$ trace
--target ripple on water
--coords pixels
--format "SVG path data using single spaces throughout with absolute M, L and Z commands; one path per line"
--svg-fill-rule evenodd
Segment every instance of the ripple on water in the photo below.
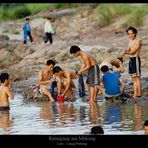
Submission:
M 43 134 L 53 135 L 62 134 L 70 135 L 79 134 L 89 133 L 91 127 L 99 124 L 104 128 L 105 134 L 110 135 L 114 135 L 114 134 L 118 135 L 137 134 L 143 134 L 142 128 L 138 128 L 138 130 L 134 132 L 134 126 L 141 125 L 143 124 L 144 120 L 148 119 L 148 112 L 147 107 L 148 103 L 142 104 L 144 105 L 126 104 L 122 105 L 122 104 L 107 103 L 99 99 L 95 106 L 90 106 L 89 102 L 84 102 L 81 100 L 74 102 L 66 102 L 62 104 L 56 103 L 50 106 L 45 103 L 40 103 L 36 102 L 26 103 L 21 100 L 23 100 L 21 95 L 17 95 L 17 97 L 12 101 L 10 101 L 10 117 L 4 118 L 8 120 L 5 123 L 4 121 L 5 129 L 2 125 L 3 118 L 0 115 L 0 134 L 24 134 L 22 135 L 29 134 L 34 134 L 38 135 Z

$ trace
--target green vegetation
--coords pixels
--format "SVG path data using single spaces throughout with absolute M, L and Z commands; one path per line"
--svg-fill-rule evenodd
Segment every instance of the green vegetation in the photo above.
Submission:
M 56 10 L 57 9 L 63 8 L 61 9 L 65 8 L 76 8 L 82 5 L 79 3 L 57 3 L 55 6 Z
M 12 19 L 18 19 L 28 16 L 35 14 L 41 11 L 46 11 L 51 8 L 52 8 L 52 4 L 30 4 L 18 3 L 16 4 L 0 4 L 0 9 L 1 19 L 5 20 Z
M 51 9 L 55 9 L 70 8 L 79 7 L 81 4 L 62 3 L 42 3 L 44 4 L 39 3 L 33 4 L 35 3 L 28 3 L 30 4 L 22 3 L 10 3 L 6 4 L 8 3 L 4 3 L 0 4 L 0 19 L 2 20 L 15 19 L 19 19 L 23 18 L 27 16 L 33 15 L 40 12 L 46 11 Z
M 95 11 L 96 14 L 98 18 L 99 24 L 101 26 L 106 26 L 116 21 L 116 19 L 117 19 L 123 16 L 126 20 L 127 24 L 129 24 L 137 27 L 143 24 L 143 19 L 146 14 L 148 14 L 147 4 L 146 6 L 144 6 L 138 7 L 138 6 L 127 4 L 102 4 L 98 5 Z
M 94 12 L 95 12 L 96 17 L 98 18 L 98 22 L 101 27 L 106 26 L 117 21 L 117 19 L 121 18 L 122 17 L 125 23 L 137 27 L 142 25 L 144 20 L 144 18 L 148 13 L 147 4 L 144 5 L 139 7 L 139 6 L 134 5 L 130 4 L 120 4 L 116 3 L 118 4 L 98 4 Z M 30 4 L 24 3 L 1 3 L 0 6 L 0 20 L 7 20 L 14 19 L 18 19 L 20 20 L 25 18 L 23 17 L 30 16 L 35 17 L 34 14 L 41 12 L 47 11 L 53 9 L 75 8 L 77 7 L 89 5 L 90 4 L 74 3 L 28 3 Z

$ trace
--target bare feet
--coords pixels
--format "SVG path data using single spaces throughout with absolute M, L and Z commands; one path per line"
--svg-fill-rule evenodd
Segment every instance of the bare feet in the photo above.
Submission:
M 52 100 L 50 97 L 50 102 L 54 102 L 55 101 L 53 97 Z

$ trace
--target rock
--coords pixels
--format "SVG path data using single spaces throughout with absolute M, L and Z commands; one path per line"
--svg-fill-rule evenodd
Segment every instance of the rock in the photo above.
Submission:
M 6 35 L 0 35 L 0 41 L 8 41 L 9 39 L 10 38 Z

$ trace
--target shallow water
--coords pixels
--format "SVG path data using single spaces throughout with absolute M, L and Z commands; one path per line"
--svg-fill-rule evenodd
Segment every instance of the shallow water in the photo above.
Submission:
M 48 102 L 33 102 L 27 103 L 23 101 L 23 97 L 17 93 L 15 100 L 10 101 L 10 106 L 11 110 L 10 110 L 9 114 L 0 113 L 0 134 L 4 134 L 19 135 L 19 134 L 26 135 L 30 134 L 33 135 L 40 135 L 44 134 L 53 135 L 79 135 L 88 134 L 92 126 L 97 125 L 102 125 L 103 128 L 106 135 L 126 135 L 130 134 L 135 135 L 144 134 L 143 129 L 143 125 L 144 121 L 148 119 L 148 101 L 142 102 L 135 104 L 126 104 L 106 102 L 105 100 L 98 99 L 98 102 L 90 105 L 88 102 L 83 102 L 79 98 L 76 102 L 54 103 L 52 105 Z

